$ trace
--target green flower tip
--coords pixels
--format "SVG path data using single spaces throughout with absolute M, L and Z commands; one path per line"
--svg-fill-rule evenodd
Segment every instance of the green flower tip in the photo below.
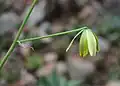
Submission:
M 98 42 L 98 39 L 96 35 L 95 36 L 95 32 L 94 34 L 90 29 L 84 29 L 84 31 L 82 33 L 80 38 L 79 49 L 80 56 L 84 57 L 88 55 L 89 53 L 90 55 L 91 56 L 95 56 L 98 51 L 100 50 Z

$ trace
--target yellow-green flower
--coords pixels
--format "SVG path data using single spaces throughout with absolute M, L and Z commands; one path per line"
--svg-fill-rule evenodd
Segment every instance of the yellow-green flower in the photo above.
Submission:
M 84 30 L 81 35 L 80 39 L 79 48 L 80 56 L 84 57 L 85 56 L 89 54 L 92 56 L 95 56 L 98 51 L 99 51 L 98 39 L 96 35 L 95 36 L 95 32 L 94 34 L 90 29 L 84 29 Z
M 66 48 L 66 53 L 68 51 L 76 38 L 81 34 L 79 45 L 79 50 L 80 56 L 82 56 L 83 57 L 88 55 L 89 53 L 91 57 L 92 56 L 95 56 L 96 54 L 99 50 L 98 38 L 97 37 L 95 34 L 96 33 L 94 33 L 88 28 L 84 28 L 86 29 L 81 29 L 79 33 L 77 34 L 76 35 L 72 40 L 67 49 Z

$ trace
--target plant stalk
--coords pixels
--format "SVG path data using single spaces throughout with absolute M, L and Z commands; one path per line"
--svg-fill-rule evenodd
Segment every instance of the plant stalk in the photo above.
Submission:
M 7 61 L 9 57 L 13 51 L 16 45 L 21 33 L 22 33 L 24 27 L 33 9 L 37 1 L 38 0 L 34 0 L 31 6 L 27 15 L 23 21 L 20 27 L 14 40 L 7 53 L 6 54 L 0 62 L 0 71 L 2 69 L 4 65 Z
M 48 35 L 47 36 L 35 37 L 21 40 L 16 41 L 19 43 L 22 43 L 32 41 L 39 40 L 45 38 L 53 37 L 67 34 L 80 31 L 81 30 L 86 28 L 88 27 L 84 27 L 77 29 L 68 31 L 62 32 L 57 33 Z

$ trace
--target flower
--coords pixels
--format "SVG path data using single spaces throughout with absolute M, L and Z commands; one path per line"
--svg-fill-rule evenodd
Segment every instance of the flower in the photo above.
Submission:
M 99 53 L 100 48 L 99 47 L 98 39 L 95 33 L 93 33 L 90 29 L 86 27 L 87 28 L 82 28 L 81 27 L 80 32 L 77 33 L 70 43 L 67 49 L 66 48 L 66 52 L 69 50 L 73 43 L 76 38 L 80 35 L 81 35 L 79 45 L 79 50 L 80 56 L 84 57 L 88 55 L 89 53 L 91 57 L 92 56 L 95 56 L 98 51 Z
M 98 39 L 96 35 L 95 36 L 95 32 L 94 34 L 90 29 L 84 29 L 81 35 L 79 45 L 79 50 L 80 56 L 82 56 L 83 57 L 88 55 L 89 53 L 90 55 L 91 56 L 95 56 L 98 51 L 100 50 L 98 42 Z

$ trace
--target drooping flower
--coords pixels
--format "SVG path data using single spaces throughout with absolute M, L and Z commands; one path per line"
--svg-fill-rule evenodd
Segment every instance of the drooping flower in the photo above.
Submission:
M 88 55 L 89 53 L 90 55 L 91 56 L 95 56 L 96 54 L 99 50 L 98 38 L 97 37 L 95 34 L 96 33 L 94 33 L 89 29 L 85 29 L 81 35 L 79 44 L 79 48 L 80 56 L 82 56 L 83 57 Z
M 84 28 L 86 29 L 81 29 L 80 31 L 73 39 L 66 50 L 67 52 L 71 46 L 76 38 L 81 34 L 80 38 L 79 47 L 79 52 L 80 56 L 82 56 L 83 57 L 88 55 L 89 53 L 91 57 L 92 56 L 95 56 L 98 51 L 100 50 L 99 46 L 98 39 L 95 33 L 90 30 L 89 28 Z

